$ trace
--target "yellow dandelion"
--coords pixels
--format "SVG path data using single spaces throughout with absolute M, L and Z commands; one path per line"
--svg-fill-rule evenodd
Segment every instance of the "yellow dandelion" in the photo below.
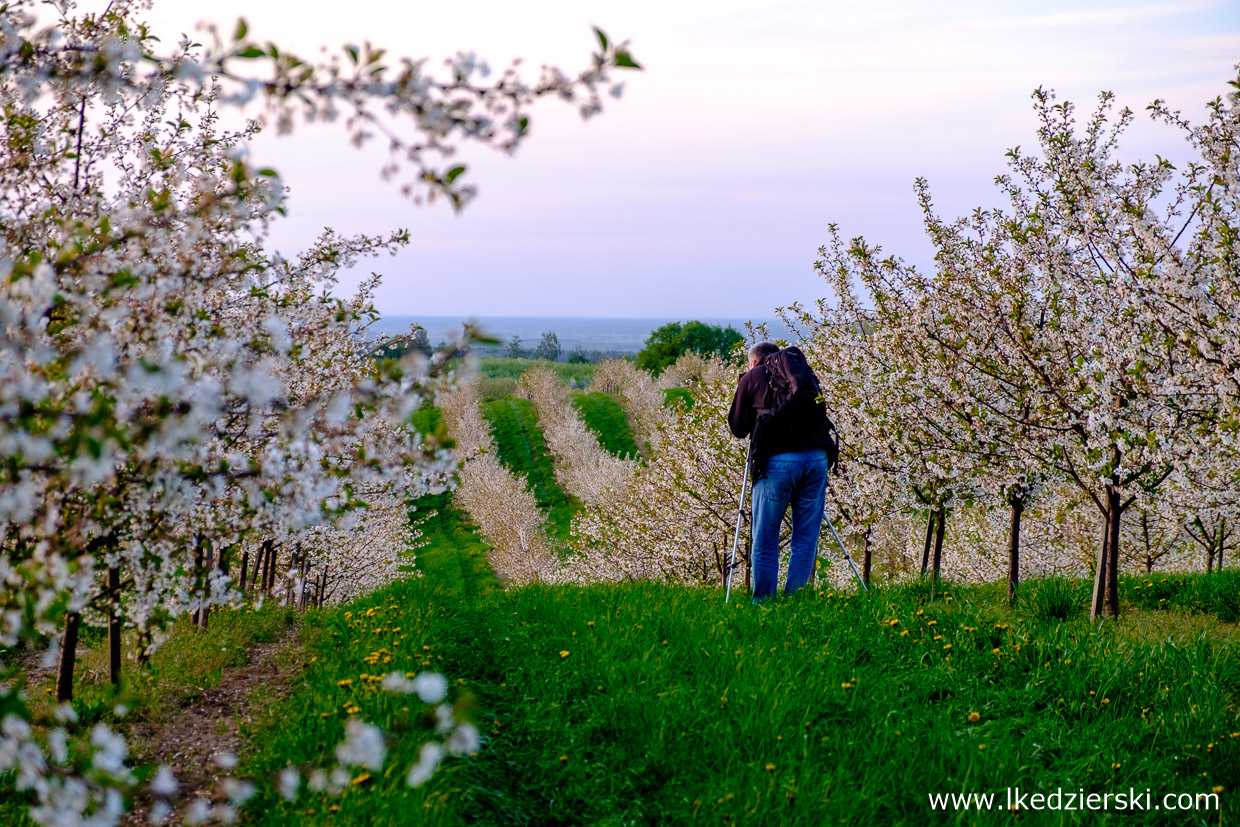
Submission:
M 345 687 L 349 686 L 353 683 L 353 679 L 343 679 L 337 682 L 337 687 Z
M 364 772 L 352 781 L 352 785 L 359 785 L 365 782 L 371 778 L 371 774 Z
M 566 755 L 561 755 L 558 759 L 562 762 L 566 762 L 568 759 Z
M 841 684 L 841 688 L 845 690 L 851 689 L 853 686 L 853 684 L 848 682 L 844 682 Z
M 765 770 L 769 772 L 773 772 L 776 768 L 775 764 L 769 763 L 765 765 Z
M 1216 794 L 1222 793 L 1225 789 L 1223 785 L 1217 785 L 1212 788 L 1212 792 Z
M 571 653 L 567 650 L 563 650 L 559 653 L 561 658 L 567 658 L 570 654 Z
M 1117 762 L 1116 762 L 1111 765 L 1111 766 L 1113 770 L 1117 770 L 1117 769 L 1121 768 L 1121 763 Z
M 975 711 L 971 711 L 968 716 L 969 723 L 977 723 L 980 719 L 980 714 Z

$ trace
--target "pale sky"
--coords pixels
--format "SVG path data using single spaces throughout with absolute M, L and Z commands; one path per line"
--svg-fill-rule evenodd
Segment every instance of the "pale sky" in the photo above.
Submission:
M 237 15 L 248 18 L 251 34 L 314 56 L 319 47 L 369 40 L 398 56 L 441 58 L 473 49 L 496 69 L 521 56 L 532 76 L 544 62 L 573 73 L 588 64 L 594 24 L 630 45 L 645 72 L 624 74 L 626 93 L 600 116 L 584 124 L 569 107 L 549 100 L 534 108 L 532 135 L 515 157 L 473 151 L 464 157 L 481 195 L 459 216 L 444 204 L 416 207 L 378 177 L 385 150 L 353 150 L 339 125 L 304 128 L 289 137 L 262 136 L 254 148 L 256 162 L 278 168 L 291 191 L 290 214 L 273 232 L 272 245 L 293 254 L 328 225 L 344 233 L 410 229 L 414 241 L 400 256 L 367 261 L 360 270 L 385 274 L 377 305 L 384 313 L 422 315 L 768 317 L 776 307 L 825 295 L 811 268 L 830 223 L 919 265 L 931 260 L 911 186 L 916 176 L 928 177 L 942 213 L 953 216 L 1000 200 L 993 183 L 1009 147 L 1036 144 L 1030 92 L 1043 85 L 1088 112 L 1102 89 L 1138 112 L 1159 96 L 1200 122 L 1206 101 L 1224 93 L 1240 58 L 1240 1 L 1097 2 L 960 0 L 852 3 L 831 0 L 674 2 L 670 0 L 486 2 L 215 0 L 211 5 L 158 0 L 149 19 L 167 41 L 206 18 L 229 30 Z M 1133 157 L 1182 153 L 1181 137 L 1140 117 L 1127 143 Z

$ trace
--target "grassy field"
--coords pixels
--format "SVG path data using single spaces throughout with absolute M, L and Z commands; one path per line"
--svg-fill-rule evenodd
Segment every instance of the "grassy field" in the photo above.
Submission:
M 622 458 L 638 458 L 640 454 L 636 443 L 633 438 L 626 411 L 614 396 L 600 392 L 573 394 L 571 398 L 580 416 L 587 426 L 596 436 L 601 446 L 615 456 Z
M 80 719 L 75 730 L 83 734 L 99 721 L 128 736 L 137 728 L 156 729 L 220 681 L 224 669 L 247 663 L 247 651 L 255 644 L 273 641 L 297 621 L 297 614 L 269 600 L 263 608 L 214 609 L 207 632 L 190 625 L 188 616 L 180 619 L 145 667 L 127 659 L 119 691 L 108 680 L 106 637 L 104 631 L 87 626 L 79 644 L 79 656 L 75 671 L 73 706 Z M 18 651 L 0 649 L 0 681 L 24 681 L 36 732 L 58 726 L 53 720 L 55 672 L 35 672 L 36 680 L 25 682 L 30 673 L 29 663 L 23 664 Z M 13 793 L 10 778 L 0 777 L 0 825 L 33 824 L 25 814 L 34 796 Z M 131 653 L 134 640 L 126 636 L 126 651 Z M 130 746 L 140 752 L 143 745 L 139 740 Z M 118 706 L 127 712 L 117 715 Z
M 479 361 L 479 370 L 482 376 L 491 379 L 516 379 L 529 370 L 540 367 L 552 370 L 564 383 L 577 387 L 584 387 L 594 375 L 595 365 L 588 363 L 571 363 L 534 359 L 522 359 L 503 357 L 481 357 Z
M 1065 595 L 1077 595 L 1086 584 L 1032 580 L 1018 609 L 1005 609 L 998 586 L 931 588 L 921 584 L 878 590 L 871 597 L 809 592 L 762 609 L 739 600 L 724 606 L 719 592 L 646 584 L 586 588 L 541 586 L 500 593 L 482 563 L 483 546 L 466 529 L 454 535 L 432 532 L 420 559 L 427 577 L 402 581 L 356 604 L 308 616 L 306 642 L 315 660 L 294 693 L 254 728 L 249 771 L 266 778 L 288 763 L 329 765 L 351 705 L 391 734 L 389 765 L 335 800 L 318 795 L 289 804 L 268 793 L 248 812 L 250 824 L 670 824 L 1220 824 L 1240 815 L 1240 657 L 1236 655 L 1237 629 L 1211 615 L 1126 605 L 1122 621 L 1095 625 L 1080 617 L 1059 621 Z M 451 759 L 423 788 L 408 789 L 403 777 L 419 746 L 417 703 L 378 691 L 369 675 L 430 668 L 450 677 L 455 702 L 471 709 L 485 738 L 476 757 Z M 1007 787 L 1036 792 L 1128 793 L 1218 793 L 1221 810 L 1007 814 L 1002 805 Z M 931 793 L 997 793 L 995 811 L 933 810 Z M 1170 579 L 1163 589 L 1179 594 L 1196 589 L 1201 576 Z M 1217 589 L 1240 591 L 1240 579 L 1228 572 Z M 1126 598 L 1145 580 L 1125 581 Z
M 567 538 L 572 517 L 580 507 L 577 500 L 565 494 L 556 479 L 550 454 L 538 422 L 536 410 L 527 399 L 505 398 L 484 402 L 482 408 L 485 417 L 490 422 L 499 458 L 511 471 L 527 475 L 539 507 L 547 513 L 547 525 L 552 535 L 562 540 Z

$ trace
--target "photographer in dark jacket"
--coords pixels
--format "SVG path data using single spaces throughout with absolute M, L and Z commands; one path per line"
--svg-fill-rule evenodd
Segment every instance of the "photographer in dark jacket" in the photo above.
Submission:
M 729 414 L 729 427 L 736 438 L 750 437 L 765 461 L 757 465 L 752 497 L 753 529 L 751 556 L 754 601 L 763 600 L 776 594 L 779 569 L 779 538 L 782 519 L 791 504 L 793 528 L 785 594 L 792 594 L 807 583 L 812 572 L 824 510 L 824 500 L 829 467 L 827 447 L 830 443 L 825 405 L 821 400 L 810 403 L 799 400 L 775 418 L 763 418 L 760 433 L 754 433 L 760 415 L 772 408 L 764 359 L 780 350 L 771 342 L 759 342 L 749 350 L 749 368 L 740 378 Z

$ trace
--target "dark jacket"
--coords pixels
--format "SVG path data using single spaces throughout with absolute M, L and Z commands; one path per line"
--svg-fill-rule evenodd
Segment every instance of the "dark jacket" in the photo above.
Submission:
M 820 401 L 811 405 L 795 405 L 783 412 L 780 417 L 767 421 L 763 427 L 762 440 L 766 457 L 789 452 L 829 448 L 828 421 L 824 402 Z M 741 375 L 728 417 L 730 430 L 738 439 L 752 435 L 759 411 L 769 410 L 768 396 L 769 390 L 765 366 L 760 364 Z

